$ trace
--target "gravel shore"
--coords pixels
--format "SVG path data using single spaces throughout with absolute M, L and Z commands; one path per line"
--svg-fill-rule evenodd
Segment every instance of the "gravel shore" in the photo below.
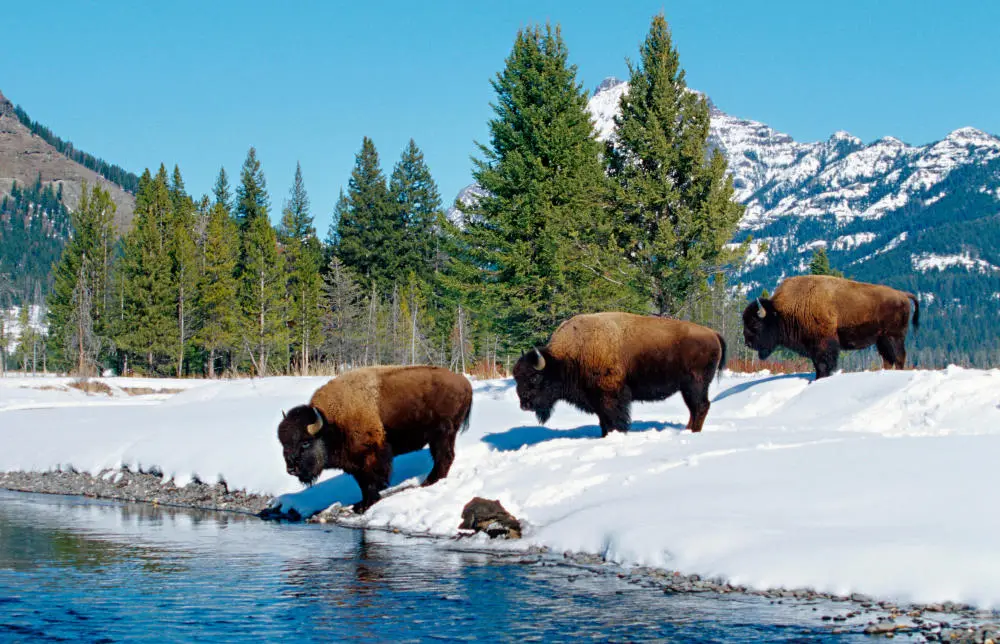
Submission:
M 908 639 L 912 641 L 950 642 L 965 644 L 1000 644 L 1000 613 L 949 602 L 938 604 L 898 604 L 857 594 L 844 596 L 804 589 L 780 589 L 758 590 L 730 584 L 725 581 L 654 568 L 638 567 L 622 568 L 605 562 L 600 556 L 583 553 L 553 553 L 545 549 L 532 548 L 517 555 L 527 563 L 572 566 L 582 574 L 613 574 L 634 584 L 661 589 L 665 593 L 696 593 L 741 594 L 763 598 L 776 604 L 814 605 L 818 620 L 829 623 L 833 632 L 864 632 L 874 636 Z M 72 495 L 132 502 L 140 502 L 205 510 L 225 511 L 266 516 L 270 497 L 229 489 L 224 483 L 208 484 L 195 480 L 180 488 L 157 472 L 135 472 L 124 469 L 103 471 L 97 475 L 73 471 L 0 473 L 0 489 L 25 492 Z M 338 513 L 325 512 L 314 518 L 315 522 L 340 523 Z M 497 554 L 510 557 L 513 553 L 507 550 Z M 294 519 L 298 517 L 281 516 L 272 518 Z

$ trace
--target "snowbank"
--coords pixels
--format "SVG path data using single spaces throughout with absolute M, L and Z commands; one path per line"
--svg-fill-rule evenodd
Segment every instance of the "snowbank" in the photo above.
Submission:
M 429 488 L 409 488 L 380 502 L 354 524 L 454 535 L 463 505 L 475 495 L 498 499 L 527 525 L 525 541 L 554 549 L 595 552 L 617 562 L 656 565 L 758 587 L 805 587 L 841 594 L 855 592 L 918 602 L 955 601 L 1000 608 L 1000 519 L 993 500 L 997 456 L 1000 452 L 1000 372 L 951 368 L 946 370 L 842 374 L 814 383 L 807 376 L 727 375 L 713 387 L 713 406 L 702 435 L 682 431 L 688 415 L 679 397 L 634 407 L 633 432 L 601 438 L 595 418 L 561 404 L 545 428 L 519 409 L 512 380 L 476 382 L 471 430 L 460 436 L 450 477 Z M 231 486 L 281 496 L 277 501 L 308 515 L 335 502 L 350 504 L 361 498 L 353 480 L 335 471 L 307 491 L 286 474 L 275 432 L 281 410 L 303 402 L 326 378 L 277 378 L 228 382 L 180 381 L 190 388 L 163 401 L 141 397 L 87 397 L 71 392 L 21 390 L 17 379 L 0 380 L 0 470 L 41 470 L 68 465 L 93 472 L 122 465 L 156 467 L 181 483 L 195 476 L 209 483 L 221 476 Z M 430 468 L 427 451 L 396 458 L 393 484 L 417 482 Z

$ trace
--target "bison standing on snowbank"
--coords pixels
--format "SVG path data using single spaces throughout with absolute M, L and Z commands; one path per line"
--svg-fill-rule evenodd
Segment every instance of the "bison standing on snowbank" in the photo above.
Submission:
M 557 401 L 562 400 L 598 416 L 603 436 L 614 430 L 625 432 L 630 428 L 630 406 L 632 402 L 662 400 L 680 391 L 690 412 L 688 427 L 694 432 L 700 432 L 709 408 L 708 393 L 709 385 L 716 373 L 725 363 L 726 346 L 722 337 L 711 329 L 692 323 L 670 319 L 614 312 L 577 315 L 562 323 L 553 334 L 547 345 L 528 352 L 519 359 L 513 371 L 522 410 L 534 411 L 541 424 L 548 420 Z
M 883 360 L 884 367 L 902 369 L 906 361 L 905 341 L 913 302 L 912 324 L 915 330 L 919 326 L 919 302 L 913 294 L 880 285 L 858 282 L 838 277 L 809 275 L 788 278 L 780 285 L 771 299 L 759 298 L 747 306 L 743 314 L 744 338 L 748 347 L 757 350 L 760 358 L 765 359 L 780 345 L 813 360 L 817 379 L 828 376 L 836 369 L 840 350 L 864 349 L 874 344 Z
M 285 414 L 278 428 L 278 437 L 282 445 L 287 472 L 311 485 L 326 468 L 337 468 L 353 476 L 361 489 L 363 499 L 353 507 L 355 512 L 362 513 L 379 500 L 381 491 L 389 486 L 393 457 L 429 446 L 434 465 L 422 485 L 429 486 L 447 475 L 454 458 L 454 446 L 458 430 L 467 428 L 472 404 L 472 386 L 465 377 L 437 367 L 413 366 L 409 367 L 378 367 L 353 370 L 330 381 L 315 392 L 308 405 L 297 406 Z

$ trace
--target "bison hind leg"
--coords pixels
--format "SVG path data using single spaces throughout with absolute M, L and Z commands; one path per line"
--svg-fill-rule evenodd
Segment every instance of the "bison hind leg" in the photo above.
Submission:
M 709 409 L 710 405 L 708 398 L 708 391 L 709 387 L 707 382 L 694 381 L 687 384 L 681 388 L 682 396 L 690 413 L 690 417 L 686 429 L 690 429 L 693 433 L 697 433 L 701 431 Z
M 455 457 L 454 446 L 458 428 L 451 421 L 446 421 L 440 432 L 430 442 L 430 450 L 433 461 L 433 467 L 422 484 L 425 487 L 433 484 L 447 476 Z
M 895 368 L 902 370 L 905 366 L 906 355 L 905 346 L 905 338 L 892 336 L 883 336 L 876 339 L 876 346 L 879 353 L 883 360 L 883 369 Z

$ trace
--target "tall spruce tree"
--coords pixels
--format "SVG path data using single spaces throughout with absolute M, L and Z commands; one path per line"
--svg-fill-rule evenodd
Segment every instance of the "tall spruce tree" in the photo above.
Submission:
M 230 214 L 232 211 L 232 194 L 231 189 L 226 171 L 224 167 L 220 167 L 213 189 L 214 203 L 219 204 Z
M 161 371 L 161 361 L 170 358 L 178 342 L 176 303 L 173 293 L 171 243 L 173 216 L 173 205 L 166 169 L 162 164 L 155 178 L 146 170 L 140 179 L 132 228 L 125 240 L 121 266 L 123 285 L 121 297 L 121 309 L 116 336 L 119 348 L 141 359 L 145 364 L 146 371 L 151 374 Z
M 687 89 L 685 75 L 663 14 L 654 17 L 637 63 L 629 62 L 629 91 L 621 97 L 620 115 L 615 117 L 616 132 L 609 142 L 606 157 L 613 187 L 612 202 L 627 254 L 639 272 L 638 288 L 651 299 L 657 313 L 678 315 L 693 296 L 704 290 L 709 276 L 718 272 L 742 256 L 741 251 L 727 251 L 725 244 L 732 238 L 744 208 L 733 200 L 732 180 L 726 176 L 726 160 L 718 150 L 708 155 L 709 109 L 706 98 Z
M 292 347 L 299 372 L 308 376 L 311 355 L 320 341 L 321 326 L 320 313 L 320 304 L 322 285 L 320 274 L 322 251 L 311 216 L 309 200 L 304 184 L 300 164 L 297 163 L 293 184 L 288 200 L 283 211 L 278 237 L 283 248 L 288 278 L 287 289 L 291 299 L 287 323 L 291 335 Z
M 194 341 L 208 353 L 208 374 L 211 379 L 216 376 L 216 365 L 221 352 L 233 349 L 237 344 L 240 316 L 234 304 L 237 300 L 236 266 L 239 253 L 238 230 L 224 204 L 218 201 L 211 208 L 207 225 L 203 250 L 203 268 L 196 291 L 200 325 L 194 336 Z
M 197 282 L 199 277 L 199 264 L 198 249 L 195 241 L 196 207 L 192 199 L 186 192 L 179 168 L 175 165 L 170 188 L 171 200 L 173 208 L 168 230 L 168 251 L 171 259 L 172 299 L 175 304 L 176 327 L 177 331 L 176 336 L 177 343 L 174 350 L 177 378 L 182 377 L 184 372 L 184 361 L 194 326 L 192 319 L 193 304 Z
M 434 266 L 438 218 L 441 213 L 441 201 L 437 187 L 426 164 L 423 153 L 411 138 L 392 174 L 389 183 L 390 200 L 397 211 L 395 228 L 401 227 L 403 232 L 401 237 L 402 251 L 399 258 L 400 268 L 405 274 L 413 273 L 424 282 L 430 281 Z
M 369 283 L 374 281 L 381 291 L 391 290 L 391 286 L 396 278 L 402 249 L 402 232 L 397 225 L 396 211 L 392 208 L 384 175 L 380 167 L 378 154 L 371 139 L 364 137 L 361 150 L 356 156 L 356 162 L 349 181 L 347 195 L 347 207 L 338 220 L 337 237 L 337 254 L 347 268 Z
M 53 270 L 54 282 L 49 302 L 48 318 L 51 344 L 49 353 L 60 364 L 86 372 L 97 365 L 87 365 L 88 357 L 94 351 L 82 350 L 80 342 L 72 343 L 68 336 L 78 333 L 72 320 L 80 321 L 82 316 L 73 308 L 84 301 L 88 309 L 88 333 L 104 347 L 110 346 L 112 315 L 111 274 L 117 236 L 113 225 L 116 207 L 108 192 L 96 184 L 91 188 L 83 186 L 78 208 L 70 214 L 73 232 Z M 83 301 L 79 296 L 84 290 L 88 295 Z
M 250 148 L 241 170 L 240 183 L 236 191 L 235 216 L 242 232 L 246 231 L 251 221 L 260 216 L 267 218 L 270 205 L 266 185 L 266 181 L 254 147 Z
M 278 251 L 277 235 L 269 220 L 268 209 L 269 200 L 264 176 L 256 157 L 255 150 L 251 147 L 241 173 L 241 182 L 237 189 L 237 218 L 241 231 L 241 249 L 238 265 L 239 284 L 243 315 L 242 326 L 242 345 L 249 353 L 256 375 L 265 376 L 276 354 L 285 346 L 285 280 L 283 256 Z
M 491 82 L 498 98 L 492 106 L 496 116 L 489 122 L 491 145 L 478 144 L 482 157 L 475 160 L 474 178 L 487 193 L 466 211 L 468 222 L 463 233 L 464 269 L 458 272 L 468 292 L 513 350 L 546 338 L 560 321 L 574 313 L 611 307 L 632 309 L 638 304 L 623 277 L 626 272 L 602 208 L 605 185 L 600 148 L 586 107 L 587 97 L 576 77 L 576 67 L 568 64 L 568 53 L 558 27 L 545 26 L 520 30 L 503 71 Z

